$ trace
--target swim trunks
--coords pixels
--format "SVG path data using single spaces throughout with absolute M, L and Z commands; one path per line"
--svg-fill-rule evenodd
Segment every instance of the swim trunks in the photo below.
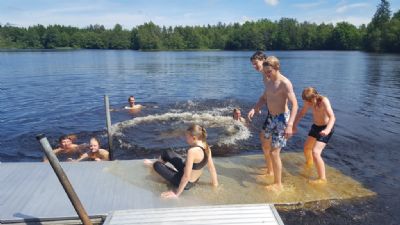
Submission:
M 271 137 L 272 141 L 271 144 L 273 148 L 281 148 L 286 146 L 285 130 L 290 116 L 290 111 L 277 115 L 273 116 L 268 111 L 268 114 L 263 126 L 264 131 L 265 129 L 265 135 L 264 133 L 265 138 L 269 139 Z
M 309 136 L 316 138 L 316 140 L 327 144 L 331 137 L 334 132 L 334 128 L 333 127 L 331 131 L 328 135 L 324 136 L 321 136 L 320 133 L 323 130 L 327 127 L 326 125 L 322 126 L 320 126 L 313 124 L 311 127 L 311 128 L 308 135 Z

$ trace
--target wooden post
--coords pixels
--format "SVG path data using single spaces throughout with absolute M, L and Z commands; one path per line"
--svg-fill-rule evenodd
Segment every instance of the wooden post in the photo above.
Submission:
M 111 122 L 110 109 L 109 99 L 107 95 L 104 95 L 104 102 L 105 106 L 106 120 L 107 129 L 108 139 L 108 144 L 109 150 L 110 160 L 113 160 L 114 159 L 113 155 L 112 142 Z
M 41 144 L 45 154 L 58 178 L 67 195 L 76 211 L 79 216 L 79 217 L 84 225 L 92 225 L 92 223 L 89 218 L 84 208 L 72 186 L 67 176 L 61 166 L 58 159 L 54 153 L 53 150 L 44 134 L 40 134 L 36 136 L 36 138 Z

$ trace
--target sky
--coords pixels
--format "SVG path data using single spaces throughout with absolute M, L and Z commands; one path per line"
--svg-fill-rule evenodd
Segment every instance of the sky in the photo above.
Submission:
M 79 0 L 0 0 L 0 24 L 4 25 L 8 23 L 15 26 L 26 27 L 37 24 L 48 25 L 55 24 L 68 25 L 82 28 L 92 24 L 98 24 L 103 25 L 107 28 L 111 28 L 119 22 L 126 30 L 151 21 L 158 25 L 172 26 L 216 25 L 219 21 L 226 24 L 241 23 L 263 19 L 278 20 L 283 17 L 296 19 L 300 22 L 334 23 L 345 21 L 355 25 L 368 24 L 375 12 L 380 0 L 340 0 L 336 1 L 330 0 L 300 1 L 278 0 Z M 400 0 L 390 0 L 392 13 L 400 10 Z

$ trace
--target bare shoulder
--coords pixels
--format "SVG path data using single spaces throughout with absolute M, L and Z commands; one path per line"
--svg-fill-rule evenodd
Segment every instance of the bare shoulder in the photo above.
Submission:
M 283 75 L 282 76 L 281 81 L 283 86 L 284 86 L 286 90 L 291 91 L 293 90 L 293 87 L 291 82 L 288 78 Z
M 330 106 L 330 102 L 328 98 L 324 96 L 323 95 L 322 102 L 323 106 L 325 107 L 329 107 Z

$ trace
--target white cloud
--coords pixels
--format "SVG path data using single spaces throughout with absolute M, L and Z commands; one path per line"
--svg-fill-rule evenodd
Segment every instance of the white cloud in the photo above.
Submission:
M 337 17 L 325 18 L 322 20 L 318 20 L 315 22 L 319 23 L 323 23 L 321 22 L 336 24 L 340 22 L 347 22 L 356 26 L 359 26 L 363 24 L 367 25 L 371 20 L 371 18 L 370 17 L 366 17 L 348 16 L 339 16 Z
M 319 2 L 307 3 L 303 3 L 293 4 L 294 7 L 304 9 L 308 9 L 316 7 L 321 5 L 326 2 L 322 1 L 317 1 Z
M 279 0 L 264 0 L 265 3 L 272 6 L 276 6 L 279 2 Z
M 355 3 L 353 4 L 343 5 L 337 8 L 336 11 L 338 13 L 343 13 L 349 10 L 359 8 L 365 8 L 370 6 L 369 4 L 365 3 Z

